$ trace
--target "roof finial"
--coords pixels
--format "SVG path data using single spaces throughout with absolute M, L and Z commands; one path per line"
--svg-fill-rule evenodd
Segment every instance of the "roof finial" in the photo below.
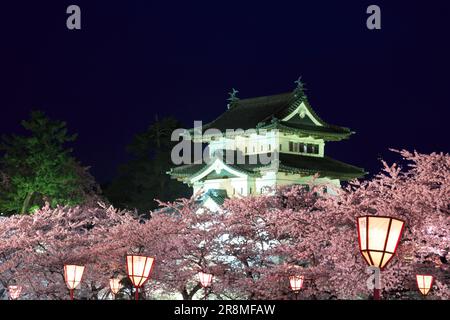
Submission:
M 228 109 L 230 108 L 233 103 L 239 100 L 240 99 L 236 96 L 239 91 L 234 88 L 232 88 L 232 91 L 227 94 L 229 94 L 229 98 L 226 100 L 229 101 L 228 106 L 227 104 Z
M 305 87 L 305 83 L 301 81 L 302 77 L 301 75 L 294 83 L 297 85 L 294 91 L 296 98 L 299 94 L 302 97 L 306 96 L 305 95 L 305 91 L 307 91 L 307 89 Z

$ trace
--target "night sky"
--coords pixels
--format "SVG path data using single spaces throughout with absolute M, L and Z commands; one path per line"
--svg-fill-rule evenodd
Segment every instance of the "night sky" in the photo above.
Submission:
M 350 127 L 357 133 L 349 140 L 327 144 L 326 154 L 364 168 L 372 173 L 380 168 L 379 157 L 394 160 L 387 148 L 405 148 L 422 152 L 449 151 L 450 32 L 450 1 L 296 1 L 288 2 L 238 1 L 85 1 L 17 1 L 3 2 L 0 8 L 0 111 L 0 134 L 21 133 L 20 121 L 28 117 L 30 110 L 37 109 L 45 111 L 50 117 L 67 121 L 70 131 L 80 135 L 74 146 L 74 154 L 84 165 L 92 167 L 91 171 L 100 182 L 106 182 L 115 176 L 117 165 L 127 160 L 125 148 L 135 134 L 146 129 L 156 116 L 175 116 L 187 127 L 192 127 L 194 120 L 210 121 L 226 110 L 226 100 L 232 87 L 238 89 L 240 98 L 269 95 L 290 91 L 295 87 L 294 82 L 300 75 L 305 82 L 310 103 L 322 119 L 329 123 Z M 66 27 L 66 7 L 71 4 L 80 5 L 82 12 L 82 31 L 69 31 Z M 371 4 L 380 5 L 382 14 L 382 30 L 371 31 L 366 28 L 366 7 Z

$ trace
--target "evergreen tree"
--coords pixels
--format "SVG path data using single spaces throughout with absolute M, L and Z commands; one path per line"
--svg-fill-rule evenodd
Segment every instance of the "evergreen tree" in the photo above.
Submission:
M 65 122 L 50 119 L 42 112 L 36 111 L 31 113 L 30 119 L 22 122 L 22 126 L 27 130 L 27 135 L 19 135 L 3 136 L 0 148 L 2 155 L 0 162 L 0 169 L 3 177 L 0 186 L 0 213 L 9 214 L 19 213 L 23 214 L 28 213 L 48 202 L 54 207 L 58 204 L 67 205 L 74 205 L 83 202 L 89 197 L 94 195 L 95 183 L 93 177 L 71 155 L 72 150 L 66 147 L 67 143 L 72 142 L 76 139 L 76 135 L 69 135 Z
M 184 185 L 171 179 L 167 172 L 172 167 L 171 156 L 171 150 L 175 143 L 171 141 L 171 135 L 174 130 L 181 127 L 180 123 L 176 119 L 169 117 L 160 120 L 156 115 L 154 122 L 150 125 L 146 131 L 138 134 L 134 137 L 132 142 L 127 147 L 127 152 L 132 156 L 132 160 L 120 167 L 118 175 L 104 191 L 109 201 L 119 208 L 132 209 L 136 209 L 141 213 L 147 213 L 158 206 L 154 199 L 159 199 L 166 201 L 190 195 L 190 190 Z

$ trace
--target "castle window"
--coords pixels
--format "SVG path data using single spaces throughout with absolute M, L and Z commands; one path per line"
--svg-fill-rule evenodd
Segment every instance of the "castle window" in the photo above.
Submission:
M 294 152 L 294 149 L 293 144 L 294 146 L 293 142 L 290 141 L 289 144 L 289 150 L 290 152 Z
M 245 152 L 247 155 L 248 151 L 248 148 L 246 146 L 245 148 Z
M 319 153 L 319 149 L 318 145 L 314 144 L 308 144 L 307 147 L 307 153 L 313 154 L 317 154 Z
M 268 150 L 271 151 L 271 144 L 268 145 Z
M 252 192 L 252 188 L 250 186 L 250 195 Z
M 304 143 L 300 143 L 299 146 L 299 152 L 302 153 L 307 153 L 307 148 L 305 144 Z
M 313 154 L 319 154 L 319 146 L 317 145 L 313 145 Z
M 279 151 L 282 151 L 282 144 L 280 144 L 279 147 Z

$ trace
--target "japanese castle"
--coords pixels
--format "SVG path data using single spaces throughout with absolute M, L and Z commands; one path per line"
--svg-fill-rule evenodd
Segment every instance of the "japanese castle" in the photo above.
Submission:
M 202 204 L 212 210 L 219 210 L 226 198 L 261 194 L 274 187 L 290 184 L 307 184 L 316 176 L 317 183 L 326 183 L 340 187 L 341 182 L 361 177 L 366 174 L 363 169 L 325 156 L 325 143 L 329 141 L 338 141 L 349 138 L 353 133 L 350 129 L 329 124 L 323 121 L 310 106 L 304 91 L 303 83 L 299 80 L 294 91 L 276 95 L 244 99 L 237 98 L 235 89 L 230 96 L 227 110 L 215 120 L 194 130 L 198 130 L 202 133 L 192 139 L 194 143 L 208 143 L 210 161 L 205 161 L 182 165 L 171 169 L 168 173 L 174 178 L 192 187 L 194 194 L 203 192 Z M 276 155 L 274 161 L 261 161 L 262 156 L 266 158 Z M 222 132 L 224 135 L 208 134 L 212 129 Z M 226 134 L 227 130 L 234 133 Z M 229 153 L 233 154 L 230 161 Z

